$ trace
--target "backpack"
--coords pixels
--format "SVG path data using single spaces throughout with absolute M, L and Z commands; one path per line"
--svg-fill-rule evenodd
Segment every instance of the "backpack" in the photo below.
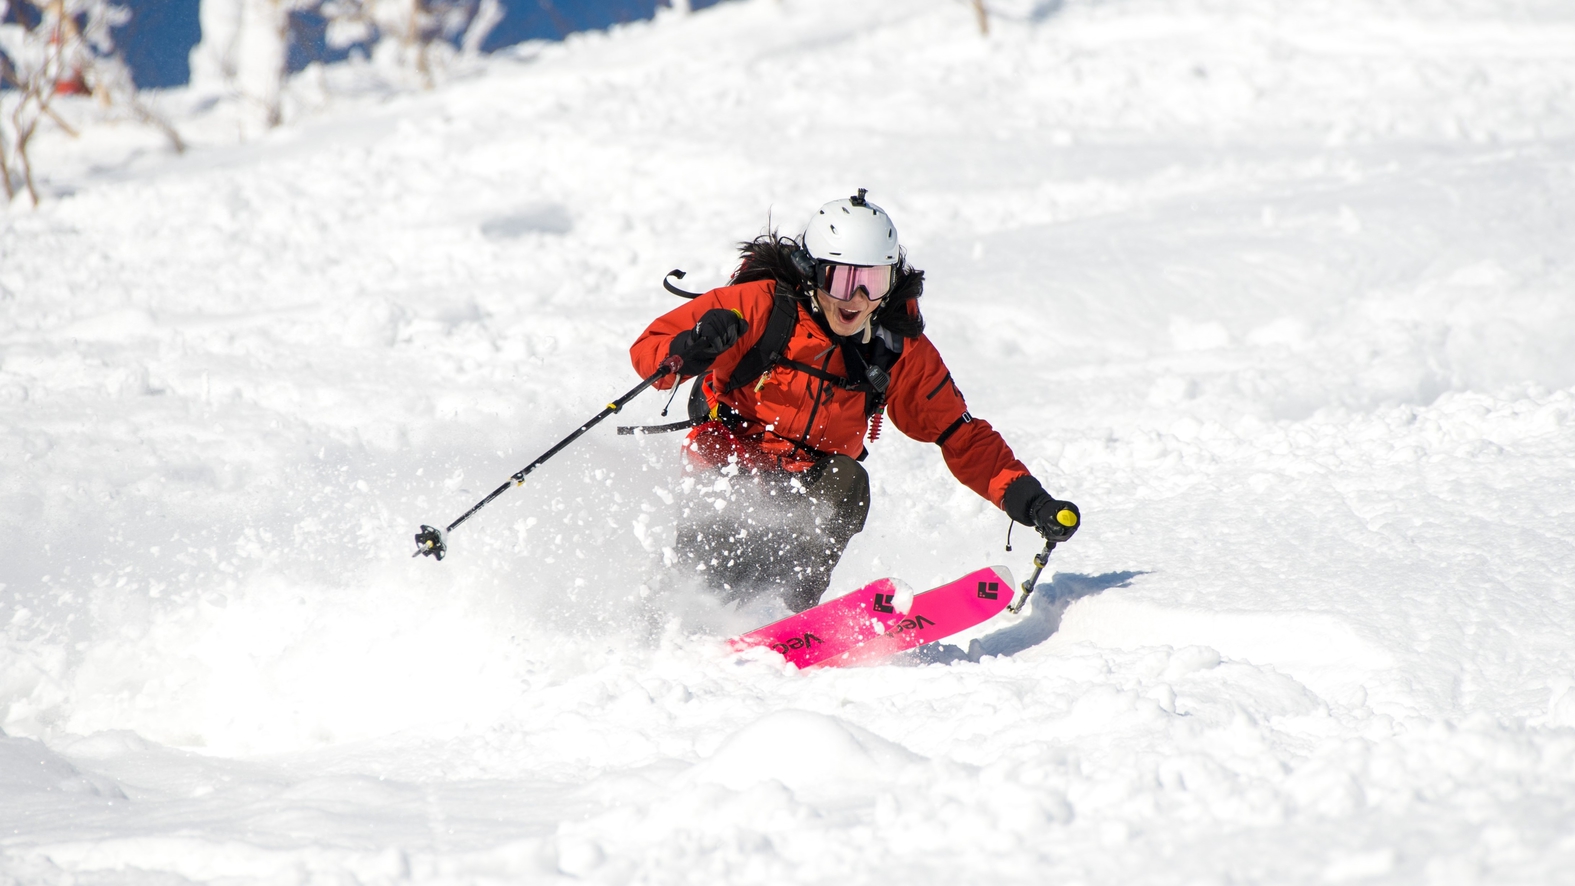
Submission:
M 779 281 L 773 293 L 773 306 L 761 336 L 735 367 L 723 393 L 730 393 L 756 380 L 776 366 L 782 365 L 850 390 L 862 391 L 866 396 L 865 417 L 874 416 L 883 409 L 890 368 L 901 354 L 901 339 L 885 335 L 876 338 L 872 359 L 867 360 L 849 342 L 843 342 L 841 348 L 845 364 L 851 374 L 864 377 L 860 380 L 835 375 L 782 356 L 797 325 L 799 300 L 793 288 Z M 687 403 L 688 420 L 666 425 L 618 428 L 618 434 L 660 433 L 687 429 L 711 420 L 727 420 L 726 416 L 714 413 L 705 395 L 704 384 L 710 371 L 695 377 Z M 676 269 L 664 277 L 663 285 L 671 293 L 690 300 L 702 294 L 679 289 L 670 282 L 669 277 L 683 278 L 684 272 Z

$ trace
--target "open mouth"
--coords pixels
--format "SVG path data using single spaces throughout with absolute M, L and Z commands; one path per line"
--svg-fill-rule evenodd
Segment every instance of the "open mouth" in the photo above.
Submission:
M 838 313 L 845 324 L 851 324 L 855 322 L 861 313 L 857 310 L 851 310 L 843 308 L 838 308 Z

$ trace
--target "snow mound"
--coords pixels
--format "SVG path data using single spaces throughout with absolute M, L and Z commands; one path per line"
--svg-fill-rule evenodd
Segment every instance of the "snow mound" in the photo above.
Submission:
M 124 800 L 127 794 L 113 781 L 95 774 L 84 772 L 36 740 L 6 736 L 0 732 L 0 797 L 10 797 L 30 792 L 58 792 Z
M 770 713 L 728 736 L 714 754 L 689 772 L 694 781 L 720 784 L 737 791 L 768 781 L 777 781 L 794 790 L 831 791 L 848 784 L 893 780 L 907 767 L 923 761 L 922 757 L 861 727 L 834 717 L 802 710 L 786 710 Z
M 1346 621 L 1323 613 L 1240 613 L 1162 606 L 1116 597 L 1097 597 L 1069 606 L 1054 640 L 1058 643 L 1088 643 L 1109 648 L 1182 647 L 1195 643 L 1211 649 L 1216 663 L 1221 656 L 1277 668 L 1324 694 L 1346 695 L 1362 686 L 1373 674 L 1393 667 L 1394 659 L 1380 645 L 1363 639 Z

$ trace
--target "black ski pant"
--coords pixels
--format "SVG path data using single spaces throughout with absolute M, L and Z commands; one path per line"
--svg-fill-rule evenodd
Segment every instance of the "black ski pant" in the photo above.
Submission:
M 803 473 L 771 471 L 733 476 L 722 483 L 723 473 L 714 469 L 696 472 L 696 489 L 686 496 L 680 511 L 675 549 L 683 566 L 692 569 L 720 595 L 729 600 L 752 598 L 768 593 L 779 594 L 790 608 L 798 612 L 817 604 L 851 537 L 863 529 L 870 504 L 869 475 L 857 461 L 842 454 L 824 458 Z

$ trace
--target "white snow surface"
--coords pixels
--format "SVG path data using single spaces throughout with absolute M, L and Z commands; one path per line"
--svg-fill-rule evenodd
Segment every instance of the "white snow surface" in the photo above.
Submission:
M 0 222 L 0 884 L 337 883 L 1557 883 L 1575 868 L 1575 5 L 1549 0 L 1002 0 L 981 39 L 967 4 L 937 0 L 745 0 L 491 57 L 430 93 L 383 89 L 357 65 L 308 72 L 292 83 L 285 128 L 240 140 L 235 105 L 178 91 L 158 98 L 195 147 L 179 158 L 130 123 L 39 136 L 43 207 L 11 206 Z M 657 284 L 670 267 L 715 286 L 768 221 L 794 233 L 818 204 L 862 186 L 894 215 L 913 263 L 926 270 L 929 330 L 964 392 L 1051 490 L 1081 504 L 1087 527 L 1055 554 L 1028 610 L 884 667 L 798 673 L 768 653 L 727 654 L 721 639 L 782 612 L 718 607 L 664 570 L 679 441 L 596 430 L 454 532 L 446 562 L 410 558 L 417 525 L 446 523 L 636 381 L 625 348 L 674 299 Z M 1004 516 L 950 478 L 936 450 L 889 431 L 872 448 L 873 510 L 832 583 L 837 594 L 889 573 L 922 588 L 993 562 L 1027 574 L 1031 532 L 1003 554 Z M 619 418 L 656 422 L 663 398 L 648 393 Z

